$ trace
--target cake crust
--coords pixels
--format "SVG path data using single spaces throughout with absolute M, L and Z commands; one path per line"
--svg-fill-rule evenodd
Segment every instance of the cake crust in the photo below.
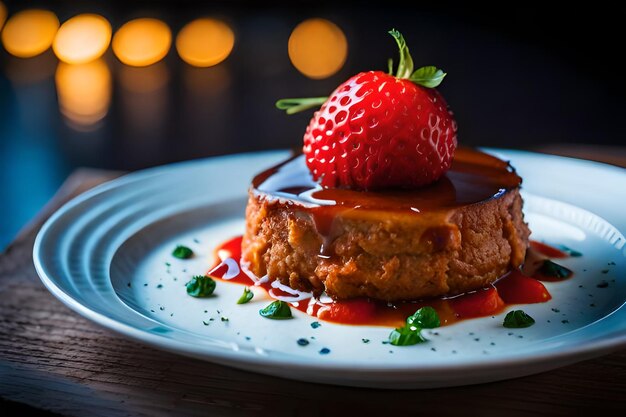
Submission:
M 524 260 L 530 232 L 523 219 L 521 198 L 518 187 L 509 190 L 494 198 L 460 207 L 417 214 L 368 210 L 350 210 L 334 213 L 330 224 L 322 227 L 315 211 L 288 200 L 268 198 L 265 194 L 256 193 L 252 186 L 246 212 L 246 226 L 242 246 L 242 262 L 258 277 L 265 275 L 295 289 L 314 292 L 317 296 L 324 291 L 334 299 L 366 297 L 388 301 L 413 300 L 437 296 L 450 296 L 479 289 L 493 282 L 513 268 L 519 267 Z

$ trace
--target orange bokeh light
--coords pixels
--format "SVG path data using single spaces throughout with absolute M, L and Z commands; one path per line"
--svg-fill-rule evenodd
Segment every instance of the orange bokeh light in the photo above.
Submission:
M 1 30 L 6 20 L 7 14 L 7 10 L 5 5 L 0 1 L 0 30 Z
M 140 18 L 128 22 L 118 29 L 113 38 L 112 45 L 113 51 L 117 57 L 122 63 L 133 66 L 147 66 L 156 63 L 166 56 L 170 48 L 172 40 L 171 32 L 168 26 L 163 22 L 159 20 L 150 18 Z
M 89 129 L 106 116 L 111 100 L 112 83 L 110 70 L 102 58 L 85 64 L 69 64 L 61 62 L 57 68 L 55 79 L 60 109 L 72 126 L 83 129 Z
M 180 57 L 190 65 L 198 67 L 207 67 L 215 65 L 221 62 L 227 58 L 233 49 L 235 38 L 233 31 L 226 23 L 212 18 L 201 18 L 193 21 L 184 26 L 179 33 L 176 40 L 176 47 Z
M 27 58 L 38 55 L 46 51 L 51 45 L 59 27 L 59 23 L 58 19 L 54 13 L 44 10 L 32 9 L 19 12 L 9 18 L 4 27 L 1 37 L 3 45 L 8 52 L 16 57 Z
M 310 78 L 317 79 L 327 78 L 341 69 L 347 58 L 348 44 L 343 32 L 336 24 L 324 19 L 314 18 L 302 22 L 293 30 L 288 43 L 288 51 L 291 62 L 301 73 Z
M 111 25 L 104 17 L 94 14 L 83 14 L 72 17 L 62 24 L 57 33 L 52 46 L 57 57 L 64 62 L 75 64 L 90 62 L 102 56 L 110 44 L 112 32 Z

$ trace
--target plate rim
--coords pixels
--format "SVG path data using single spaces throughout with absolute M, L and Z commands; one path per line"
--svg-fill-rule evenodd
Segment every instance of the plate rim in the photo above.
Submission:
M 517 367 L 530 364 L 535 365 L 553 361 L 556 367 L 564 363 L 570 363 L 602 355 L 626 347 L 626 333 L 604 336 L 572 346 L 570 343 L 565 351 L 553 350 L 525 355 L 494 357 L 474 357 L 464 360 L 453 360 L 449 362 L 432 364 L 427 363 L 415 364 L 390 363 L 365 366 L 361 363 L 357 365 L 346 360 L 321 362 L 289 357 L 283 358 L 258 355 L 238 355 L 236 351 L 227 349 L 206 348 L 201 345 L 192 345 L 182 341 L 170 339 L 116 320 L 91 309 L 67 293 L 48 276 L 44 264 L 44 260 L 39 256 L 47 234 L 56 221 L 73 208 L 95 196 L 115 188 L 159 174 L 167 174 L 167 170 L 200 164 L 207 164 L 217 160 L 232 160 L 261 155 L 288 157 L 290 150 L 266 150 L 252 152 L 238 153 L 183 161 L 154 167 L 133 172 L 99 185 L 73 198 L 64 204 L 49 217 L 37 233 L 33 247 L 33 262 L 38 275 L 46 288 L 67 307 L 85 318 L 129 339 L 143 343 L 156 348 L 217 363 L 221 360 L 226 360 L 230 366 L 242 368 L 246 365 L 283 365 L 295 370 L 344 371 L 357 375 L 393 373 L 395 375 L 404 374 L 417 375 L 421 373 L 426 374 L 436 371 L 454 372 L 475 370 L 479 369 L 485 371 L 497 369 L 505 365 L 509 367 Z M 626 170 L 616 166 L 599 162 L 514 149 L 496 148 L 480 148 L 484 151 L 498 155 L 512 154 L 551 159 L 609 170 L 626 177 Z M 625 308 L 625 303 L 598 321 L 604 320 Z M 575 332 L 598 323 L 595 322 L 575 330 Z

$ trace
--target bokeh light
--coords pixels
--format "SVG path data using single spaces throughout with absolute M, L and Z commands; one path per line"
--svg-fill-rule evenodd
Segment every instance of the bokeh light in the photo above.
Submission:
M 310 78 L 319 79 L 328 77 L 340 70 L 346 61 L 348 46 L 345 35 L 337 25 L 325 19 L 313 18 L 300 23 L 293 31 L 289 39 L 288 46 L 289 57 L 292 63 L 301 73 Z
M 6 20 L 7 14 L 7 10 L 4 4 L 0 1 L 0 30 L 1 30 Z
M 156 63 L 165 57 L 170 49 L 172 38 L 171 32 L 168 26 L 163 22 L 159 20 L 151 18 L 140 18 L 128 22 L 118 29 L 113 38 L 112 47 L 115 54 L 122 63 L 133 66 L 147 66 Z
M 176 47 L 179 55 L 184 61 L 193 66 L 200 67 L 207 67 L 215 65 L 221 62 L 227 58 L 233 49 L 235 39 L 233 31 L 226 23 L 212 18 L 201 18 L 193 21 L 184 26 L 179 33 L 176 40 Z
M 80 64 L 68 64 L 62 62 L 58 65 L 55 78 L 60 109 L 70 125 L 78 129 L 87 130 L 91 129 L 106 116 L 111 100 L 111 73 L 104 60 L 100 59 L 88 63 Z
M 8 52 L 16 57 L 27 58 L 38 55 L 46 51 L 51 45 L 59 27 L 59 21 L 55 14 L 45 10 L 31 9 L 19 12 L 9 18 L 5 25 L 1 36 L 3 45 Z
M 110 44 L 112 32 L 111 25 L 104 17 L 94 14 L 83 14 L 72 17 L 62 24 L 57 33 L 52 46 L 57 57 L 64 62 L 75 64 L 90 62 L 102 56 Z

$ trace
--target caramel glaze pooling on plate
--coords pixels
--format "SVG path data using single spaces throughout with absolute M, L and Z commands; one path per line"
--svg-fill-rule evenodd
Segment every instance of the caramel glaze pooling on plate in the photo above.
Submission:
M 451 168 L 441 179 L 430 185 L 416 189 L 396 189 L 371 192 L 337 188 L 323 189 L 312 180 L 304 162 L 304 156 L 297 156 L 282 164 L 257 175 L 252 182 L 254 188 L 259 194 L 276 195 L 312 206 L 337 206 L 345 209 L 378 210 L 414 213 L 441 210 L 482 202 L 488 199 L 497 197 L 507 190 L 519 187 L 521 180 L 509 163 L 482 152 L 466 148 L 459 148 L 456 152 Z
M 360 191 L 338 188 L 323 188 L 313 181 L 302 155 L 293 158 L 256 176 L 252 183 L 252 190 L 255 195 L 271 200 L 278 199 L 301 206 L 302 210 L 310 214 L 323 241 L 320 253 L 327 256 L 333 256 L 327 251 L 334 236 L 335 222 L 338 217 L 367 220 L 390 219 L 411 222 L 416 216 L 420 216 L 422 221 L 432 218 L 434 225 L 444 223 L 451 210 L 458 207 L 481 203 L 500 196 L 509 190 L 519 187 L 522 181 L 510 164 L 488 154 L 476 150 L 460 147 L 456 152 L 451 168 L 443 177 L 433 184 L 416 189 L 400 189 L 373 191 Z M 435 251 L 455 237 L 455 227 L 435 227 L 424 230 L 422 237 Z

